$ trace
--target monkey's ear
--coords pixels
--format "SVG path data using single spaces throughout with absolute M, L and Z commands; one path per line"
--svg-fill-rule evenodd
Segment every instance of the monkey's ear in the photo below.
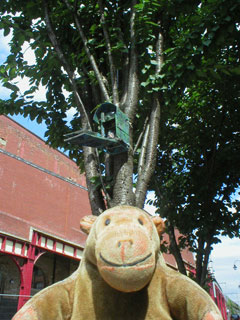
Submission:
M 89 234 L 92 226 L 95 221 L 97 218 L 97 216 L 89 215 L 88 216 L 84 216 L 80 221 L 80 228 L 84 233 Z
M 152 216 L 151 218 L 156 227 L 157 231 L 159 235 L 159 236 L 163 234 L 165 230 L 165 224 L 162 218 L 158 216 Z

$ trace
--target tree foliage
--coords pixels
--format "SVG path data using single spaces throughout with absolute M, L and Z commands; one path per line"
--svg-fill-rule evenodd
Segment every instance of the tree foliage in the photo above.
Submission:
M 205 0 L 201 1 L 165 0 L 160 1 L 150 0 L 109 1 L 45 0 L 28 1 L 24 0 L 5 0 L 0 3 L 1 20 L 0 26 L 6 36 L 12 31 L 11 52 L 6 61 L 0 68 L 0 77 L 4 86 L 12 91 L 10 98 L 0 102 L 0 112 L 7 114 L 21 114 L 40 123 L 44 120 L 48 128 L 46 135 L 49 144 L 55 147 L 63 147 L 85 172 L 93 214 L 98 214 L 108 206 L 119 204 L 131 204 L 142 208 L 148 188 L 155 190 L 157 195 L 156 204 L 160 213 L 168 219 L 169 231 L 174 237 L 174 227 L 178 227 L 197 254 L 197 281 L 203 284 L 206 278 L 207 264 L 213 243 L 217 243 L 219 234 L 234 236 L 239 230 L 239 216 L 238 203 L 232 196 L 239 184 L 239 126 L 240 118 L 238 114 L 239 98 L 239 35 L 240 29 L 239 14 L 240 0 Z M 114 156 L 93 148 L 68 145 L 64 142 L 64 134 L 80 129 L 97 130 L 93 121 L 93 113 L 99 105 L 106 101 L 114 103 L 128 116 L 130 124 L 130 147 L 128 152 Z M 33 65 L 27 65 L 22 48 L 26 41 L 34 52 L 36 60 Z M 34 101 L 33 96 L 40 84 L 46 86 L 46 101 Z M 26 92 L 19 92 L 17 77 L 28 77 L 30 85 Z M 66 121 L 66 114 L 72 108 L 76 108 L 76 113 L 69 125 Z M 235 206 L 236 212 L 228 211 Z
M 70 148 L 70 156 L 77 160 L 80 166 L 84 165 L 93 213 L 98 214 L 105 209 L 106 202 L 109 206 L 121 203 L 128 203 L 143 207 L 149 181 L 154 169 L 159 128 L 158 124 L 160 115 L 160 96 L 157 82 L 162 64 L 162 43 L 161 26 L 157 19 L 159 6 L 157 2 L 143 1 L 139 3 L 135 1 L 72 1 L 68 0 L 56 1 L 39 0 L 34 2 L 24 1 L 1 1 L 1 11 L 3 16 L 0 27 L 4 29 L 5 36 L 12 30 L 11 52 L 1 70 L 1 78 L 5 86 L 13 91 L 9 100 L 1 102 L 1 113 L 20 113 L 38 121 L 45 121 L 48 127 L 46 134 L 49 143 L 54 147 Z M 87 147 L 82 148 L 66 145 L 63 140 L 63 135 L 73 130 L 86 129 L 94 131 L 93 112 L 99 104 L 106 101 L 114 103 L 128 116 L 130 124 L 130 147 L 128 152 L 117 156 L 106 156 L 104 152 Z M 27 41 L 36 55 L 36 64 L 29 66 L 24 60 L 22 46 Z M 32 95 L 37 89 L 40 83 L 47 88 L 46 101 L 37 102 L 32 100 Z M 30 88 L 21 94 L 14 80 L 18 77 L 28 76 L 30 80 Z M 65 122 L 66 112 L 73 107 L 77 110 L 70 127 Z M 133 193 L 133 174 L 136 178 L 136 191 Z M 139 169 L 135 164 L 141 159 Z M 141 90 L 147 84 L 148 90 Z M 147 72 L 140 72 L 145 68 Z M 66 98 L 65 91 L 69 93 Z
M 207 266 L 212 245 L 219 242 L 219 235 L 227 235 L 231 237 L 239 235 L 239 202 L 233 195 L 239 186 L 239 172 L 238 168 L 240 147 L 239 142 L 240 133 L 239 128 L 240 123 L 239 110 L 240 95 L 239 74 L 239 18 L 235 12 L 240 3 L 220 1 L 206 1 L 196 8 L 196 13 L 186 19 L 185 24 L 181 24 L 182 37 L 175 39 L 176 47 L 171 49 L 171 54 L 174 60 L 178 62 L 181 75 L 186 79 L 186 85 L 182 87 L 182 81 L 175 77 L 174 89 L 179 92 L 176 104 L 175 113 L 166 119 L 163 133 L 160 139 L 160 148 L 155 177 L 155 182 L 157 186 L 157 204 L 160 212 L 168 218 L 169 224 L 169 231 L 173 232 L 172 226 L 177 226 L 182 233 L 186 236 L 185 240 L 190 244 L 196 253 L 197 269 L 197 281 L 203 285 L 207 276 Z M 194 75 L 189 74 L 189 70 L 193 71 Z M 181 59 L 186 60 L 180 64 Z

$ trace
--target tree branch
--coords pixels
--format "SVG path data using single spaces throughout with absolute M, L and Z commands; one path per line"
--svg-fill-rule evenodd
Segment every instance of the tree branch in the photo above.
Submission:
M 129 205 L 135 205 L 135 197 L 132 189 L 132 185 L 133 181 L 132 182 L 133 172 L 133 156 L 131 148 L 128 152 L 129 153 L 125 152 L 114 156 L 113 174 L 114 176 L 113 185 L 114 183 L 113 194 L 113 198 L 112 205 L 126 204 Z
M 149 118 L 148 116 L 147 116 L 144 123 L 143 129 L 140 134 L 139 136 L 136 144 L 133 151 L 133 153 L 134 155 L 137 150 L 141 140 L 146 128 Z
M 182 257 L 176 238 L 175 233 L 174 226 L 170 223 L 172 222 L 168 221 L 168 231 L 170 243 L 170 250 L 174 257 L 177 263 L 179 272 L 180 272 L 185 275 L 187 275 L 186 270 Z
M 107 50 L 109 62 L 110 71 L 112 88 L 113 98 L 113 102 L 116 106 L 117 105 L 119 104 L 118 87 L 117 78 L 117 74 L 115 66 L 112 55 L 112 52 L 110 40 L 107 28 L 106 20 L 105 19 L 104 10 L 102 2 L 102 0 L 98 0 L 98 2 L 101 14 L 101 21 L 103 29 L 104 36 L 106 43 Z
M 158 136 L 159 132 L 160 110 L 160 105 L 159 101 L 155 96 L 154 102 L 154 106 L 151 114 L 149 128 L 147 147 L 146 155 L 145 160 L 145 164 L 143 164 L 144 170 L 141 170 L 139 174 L 136 189 L 136 202 L 137 206 L 142 207 L 144 203 L 146 195 L 147 187 L 151 177 L 154 171 L 156 161 L 157 149 Z
M 146 126 L 146 127 L 142 144 L 141 151 L 139 158 L 138 165 L 138 173 L 140 176 L 142 172 L 145 164 L 146 159 L 147 147 L 149 132 L 149 122 Z
M 105 203 L 104 203 L 101 189 L 95 187 L 91 182 L 91 178 L 100 175 L 98 168 L 99 164 L 99 160 L 97 152 L 94 148 L 84 147 L 84 158 L 86 178 L 92 212 L 93 214 L 98 215 L 105 209 Z M 73 88 L 73 90 L 77 104 L 81 114 L 82 120 L 82 129 L 87 127 L 92 130 L 90 121 L 84 105 L 80 96 L 78 92 L 74 74 L 62 51 L 62 50 L 51 24 L 47 2 L 43 0 L 45 13 L 45 19 L 49 37 L 56 52 L 68 75 Z
M 67 73 L 69 77 L 70 83 L 72 84 L 73 90 L 75 96 L 76 102 L 80 112 L 85 119 L 87 123 L 89 128 L 91 128 L 91 124 L 88 117 L 84 104 L 77 89 L 77 86 L 74 73 L 71 68 L 63 53 L 60 45 L 58 41 L 55 33 L 53 29 L 49 15 L 48 5 L 46 1 L 47 0 L 43 0 L 45 15 L 45 20 L 47 28 L 49 38 L 57 54 L 59 59 Z
M 129 69 L 128 86 L 128 91 L 126 103 L 124 107 L 125 112 L 128 116 L 131 124 L 135 115 L 135 112 L 138 102 L 139 82 L 137 70 L 138 66 L 138 59 L 136 47 L 136 41 L 137 43 L 135 27 L 136 11 L 135 6 L 137 2 L 136 0 L 132 0 L 131 14 L 130 25 L 130 38 L 131 42 L 130 57 L 130 65 Z
M 122 60 L 123 62 L 121 69 L 121 95 L 120 104 L 121 106 L 125 106 L 126 105 L 128 89 L 129 68 L 129 51 L 128 47 L 125 42 L 124 35 L 123 37 L 121 22 L 120 24 L 121 18 L 120 14 L 118 14 L 117 23 L 118 31 L 119 29 L 118 34 L 119 38 L 122 43 L 124 47 L 124 51 L 122 52 L 123 58 Z M 123 12 L 120 13 L 123 14 Z
M 175 228 L 174 223 L 171 222 L 170 218 L 171 216 L 170 211 L 173 210 L 170 205 L 169 207 L 168 205 L 167 214 L 167 232 L 169 236 L 170 246 L 169 244 L 170 253 L 172 253 L 173 254 L 178 266 L 178 269 L 182 274 L 187 275 L 186 268 L 182 258 L 181 252 L 179 247 L 177 241 L 175 233 Z M 159 185 L 156 177 L 154 177 L 154 181 L 156 190 L 156 194 L 160 201 L 163 201 L 163 197 L 160 191 Z
M 156 63 L 157 61 L 156 70 L 156 74 L 159 74 L 163 65 L 164 60 L 163 59 L 163 36 L 161 32 L 159 32 L 157 41 L 156 46 Z
M 209 258 L 211 251 L 212 238 L 209 236 L 206 243 L 206 248 L 204 250 L 204 258 L 203 262 L 201 278 L 200 285 L 202 286 L 206 283 L 208 272 L 208 264 Z
M 153 96 L 153 108 L 151 112 L 150 120 L 150 124 L 148 136 L 147 149 L 146 153 L 145 164 L 141 164 L 144 168 L 144 170 L 140 170 L 137 183 L 136 190 L 136 203 L 139 207 L 143 206 L 145 200 L 147 188 L 149 182 L 154 171 L 156 161 L 157 151 L 157 147 L 159 131 L 160 113 L 160 104 L 159 97 L 156 91 Z M 157 63 L 155 73 L 156 75 L 160 73 L 163 62 L 162 52 L 163 48 L 163 38 L 161 33 L 159 31 L 159 34 L 156 45 L 156 61 Z
M 122 86 L 121 84 L 122 92 L 121 98 L 120 102 L 120 105 L 125 106 L 127 102 L 128 92 L 128 87 L 129 69 L 129 57 L 127 54 L 126 57 L 123 62 L 122 71 L 121 69 L 122 78 L 122 82 L 121 80 Z
M 201 279 L 203 264 L 202 265 L 204 253 L 204 241 L 202 235 L 199 235 L 198 240 L 198 245 L 196 257 L 196 280 L 199 285 L 201 283 Z
M 78 15 L 76 12 L 67 0 L 63 0 L 66 5 L 71 12 L 72 12 L 76 26 L 83 43 L 85 51 L 87 55 L 92 67 L 97 79 L 102 93 L 105 100 L 110 101 L 110 97 L 109 96 L 106 88 L 104 82 L 103 78 L 99 70 L 94 57 L 91 53 L 88 46 L 87 38 L 86 38 L 82 28 L 79 20 Z

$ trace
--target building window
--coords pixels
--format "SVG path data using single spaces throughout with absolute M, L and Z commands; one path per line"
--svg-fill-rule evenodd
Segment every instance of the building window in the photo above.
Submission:
M 40 267 L 34 266 L 32 282 L 32 288 L 33 292 L 32 293 L 34 294 L 45 287 L 46 283 L 45 278 L 45 276 L 43 272 Z

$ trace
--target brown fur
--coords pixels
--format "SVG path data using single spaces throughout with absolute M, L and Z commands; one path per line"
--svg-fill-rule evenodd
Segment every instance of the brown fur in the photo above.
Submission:
M 94 221 L 94 217 L 82 219 L 81 225 L 85 232 L 89 234 L 83 258 L 77 271 L 64 281 L 55 284 L 43 290 L 33 297 L 15 316 L 12 320 L 129 320 L 159 320 L 222 320 L 220 312 L 208 294 L 190 279 L 167 267 L 159 250 L 159 233 L 163 232 L 164 224 L 160 217 L 151 219 L 143 210 L 128 206 L 119 206 L 106 211 Z

